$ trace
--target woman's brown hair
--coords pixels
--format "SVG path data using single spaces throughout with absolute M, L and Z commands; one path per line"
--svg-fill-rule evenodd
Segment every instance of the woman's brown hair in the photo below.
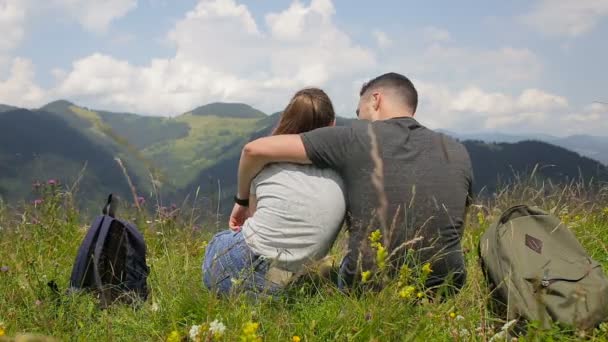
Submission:
M 330 126 L 335 121 L 335 115 L 332 103 L 328 96 L 323 90 L 316 88 L 306 88 L 297 92 L 293 97 L 281 115 L 280 120 L 272 135 L 291 134 L 297 134 L 307 132 L 318 128 Z

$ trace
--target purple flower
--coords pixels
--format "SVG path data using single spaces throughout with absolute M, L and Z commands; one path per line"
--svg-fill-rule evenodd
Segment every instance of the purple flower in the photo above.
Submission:
M 35 199 L 33 202 L 34 206 L 38 206 L 42 204 L 43 203 L 43 199 L 37 198 L 39 199 Z
M 170 207 L 172 211 L 176 210 L 177 209 L 177 205 L 173 203 Z
M 141 205 L 145 204 L 145 198 L 142 196 L 138 196 L 137 198 L 137 202 L 140 206 Z
M 38 299 L 37 301 L 36 299 L 35 305 L 38 306 L 42 305 L 42 301 Z
M 53 186 L 58 184 L 58 181 L 55 179 L 49 179 L 47 182 L 47 184 Z
M 0 268 L 0 272 L 5 273 L 9 271 L 9 267 L 5 265 Z

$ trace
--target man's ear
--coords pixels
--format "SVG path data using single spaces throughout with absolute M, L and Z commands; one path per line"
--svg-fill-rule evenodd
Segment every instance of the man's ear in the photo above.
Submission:
M 382 99 L 382 95 L 378 92 L 374 92 L 372 95 L 373 101 L 373 108 L 375 111 L 379 111 L 380 105 Z
M 332 121 L 329 125 L 329 127 L 333 127 L 336 126 L 336 119 L 332 120 Z

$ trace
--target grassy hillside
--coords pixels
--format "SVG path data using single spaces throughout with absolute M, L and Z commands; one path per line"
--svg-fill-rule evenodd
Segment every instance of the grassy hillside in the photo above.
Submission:
M 419 286 L 415 277 L 409 281 L 421 295 L 421 303 L 401 293 L 395 281 L 378 293 L 359 295 L 340 293 L 331 282 L 306 280 L 293 286 L 286 295 L 274 301 L 266 300 L 255 302 L 239 296 L 223 299 L 217 298 L 202 287 L 200 264 L 212 232 L 218 230 L 214 224 L 199 226 L 191 223 L 191 210 L 184 210 L 178 215 L 168 216 L 164 213 L 136 214 L 126 208 L 120 212 L 121 216 L 135 219 L 148 244 L 148 264 L 152 267 L 149 282 L 151 293 L 149 300 L 136 309 L 119 305 L 100 311 L 90 295 L 64 295 L 78 246 L 92 217 L 81 220 L 76 212 L 59 204 L 68 194 L 48 192 L 42 205 L 9 209 L 0 204 L 0 248 L 3 252 L 0 261 L 0 332 L 10 337 L 26 333 L 51 336 L 61 340 L 96 341 L 165 341 L 186 341 L 192 325 L 201 325 L 205 340 L 211 322 L 216 320 L 224 324 L 227 330 L 215 340 L 232 341 L 257 337 L 269 341 L 487 341 L 500 331 L 504 321 L 487 310 L 488 291 L 478 266 L 476 247 L 482 232 L 509 206 L 516 203 L 534 204 L 552 210 L 568 224 L 595 260 L 608 268 L 608 187 L 596 193 L 580 184 L 565 188 L 526 182 L 509 186 L 491 201 L 475 203 L 470 212 L 463 239 L 468 271 L 467 285 L 458 296 L 442 301 L 433 301 Z M 605 341 L 608 337 L 608 324 L 584 333 L 556 327 L 549 331 L 540 331 L 532 326 L 520 341 L 557 341 L 588 340 Z M 337 259 L 344 253 L 342 242 L 337 242 L 331 254 Z M 61 289 L 58 295 L 50 291 L 46 283 L 55 280 Z
M 176 117 L 175 121 L 187 125 L 189 130 L 187 135 L 176 139 L 164 141 L 147 147 L 141 152 L 153 161 L 170 176 L 174 186 L 181 189 L 192 182 L 198 173 L 203 169 L 221 161 L 227 156 L 233 154 L 235 146 L 241 147 L 251 133 L 257 129 L 258 118 L 228 118 L 211 115 L 201 116 L 189 113 Z
M 0 114 L 0 195 L 6 199 L 18 200 L 31 198 L 32 182 L 53 179 L 59 180 L 66 186 L 76 183 L 84 196 L 80 199 L 85 203 L 88 197 L 93 198 L 101 193 L 112 191 L 120 193 L 129 193 L 125 178 L 114 159 L 114 153 L 109 149 L 104 148 L 60 118 L 45 112 L 35 112 L 21 109 Z

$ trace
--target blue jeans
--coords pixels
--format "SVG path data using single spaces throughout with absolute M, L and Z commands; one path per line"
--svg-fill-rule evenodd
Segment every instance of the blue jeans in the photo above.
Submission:
M 246 243 L 241 232 L 234 232 L 229 230 L 218 233 L 214 236 L 207 247 L 202 267 L 203 275 L 203 282 L 207 288 L 220 294 L 228 294 L 232 291 L 241 290 L 249 294 L 272 293 L 276 292 L 279 288 L 274 284 L 270 284 L 266 279 L 266 273 L 270 265 L 270 261 L 263 256 L 259 256 L 253 253 Z

